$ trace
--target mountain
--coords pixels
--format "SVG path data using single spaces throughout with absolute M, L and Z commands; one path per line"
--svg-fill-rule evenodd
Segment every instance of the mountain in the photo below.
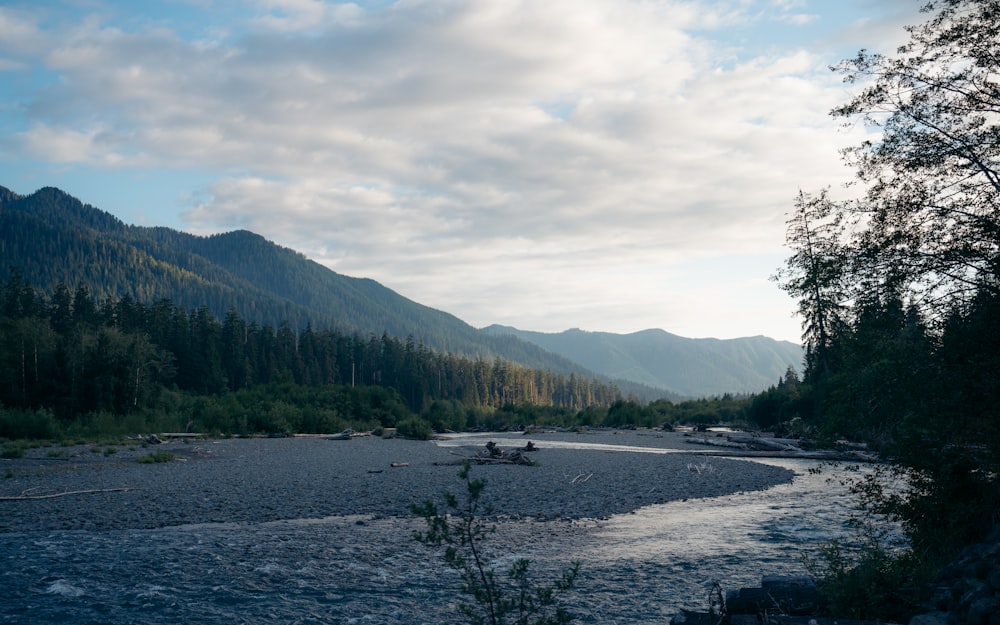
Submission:
M 167 299 L 187 310 L 205 306 L 220 320 L 232 308 L 246 320 L 276 327 L 286 322 L 294 329 L 302 330 L 308 325 L 364 335 L 410 337 L 435 350 L 487 358 L 500 357 L 530 367 L 593 377 L 594 373 L 534 345 L 517 339 L 487 335 L 450 314 L 418 304 L 369 279 L 340 275 L 292 250 L 277 245 L 256 234 L 244 230 L 204 237 L 160 227 L 128 226 L 115 217 L 54 188 L 44 188 L 24 197 L 0 186 L 0 279 L 8 280 L 10 268 L 18 268 L 27 282 L 50 296 L 60 282 L 72 289 L 84 284 L 97 299 L 128 297 L 146 303 Z
M 114 216 L 49 186 L 24 197 L 0 186 L 0 280 L 9 280 L 11 268 L 18 268 L 29 285 L 50 296 L 61 282 L 71 290 L 84 285 L 98 301 L 126 297 L 148 304 L 164 298 L 189 311 L 203 306 L 220 320 L 233 308 L 243 319 L 276 328 L 285 322 L 294 330 L 327 328 L 363 335 L 410 337 L 434 350 L 488 359 L 501 358 L 528 367 L 617 383 L 624 394 L 646 400 L 764 389 L 802 358 L 796 347 L 760 337 L 727 341 L 685 339 L 659 331 L 622 336 L 569 331 L 555 336 L 496 327 L 479 330 L 450 314 L 414 302 L 372 280 L 341 275 L 291 250 L 245 230 L 201 237 L 167 228 L 127 225 Z
M 776 383 L 790 367 L 800 372 L 803 360 L 803 349 L 798 345 L 761 336 L 733 339 L 690 339 L 654 329 L 623 335 L 574 329 L 558 333 L 542 333 L 518 330 L 510 327 L 495 325 L 483 330 L 496 336 L 513 336 L 560 355 L 600 374 L 613 378 L 627 380 L 658 388 L 668 388 L 682 395 L 696 397 L 718 395 L 728 392 L 759 392 Z

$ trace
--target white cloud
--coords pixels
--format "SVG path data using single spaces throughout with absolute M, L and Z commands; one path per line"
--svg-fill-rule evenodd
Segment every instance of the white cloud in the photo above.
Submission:
M 216 183 L 195 191 L 183 215 L 197 232 L 244 227 L 306 252 L 340 272 L 375 278 L 415 300 L 447 310 L 479 326 L 498 320 L 549 331 L 588 323 L 596 330 L 690 327 L 726 289 L 763 301 L 761 314 L 772 315 L 782 296 L 762 275 L 746 275 L 747 258 L 780 259 L 784 214 L 797 191 L 833 184 L 844 177 L 836 150 L 852 140 L 837 131 L 825 112 L 844 99 L 843 88 L 826 68 L 832 60 L 795 50 L 766 57 L 740 59 L 691 33 L 697 28 L 752 19 L 753 3 L 718 3 L 707 9 L 694 2 L 404 0 L 379 11 L 310 0 L 266 0 L 239 37 L 191 40 L 162 27 L 134 32 L 92 16 L 56 36 L 0 9 L 0 21 L 50 40 L 43 62 L 61 77 L 31 103 L 32 126 L 17 136 L 19 148 L 40 158 L 105 167 L 181 167 L 216 172 Z M 732 259 L 732 278 L 716 289 L 706 283 L 681 304 L 669 285 L 682 282 L 676 267 L 692 258 Z M 719 334 L 758 333 L 735 323 L 719 318 Z M 805 16 L 798 2 L 782 2 L 779 10 Z M 717 314 L 741 314 L 720 304 Z

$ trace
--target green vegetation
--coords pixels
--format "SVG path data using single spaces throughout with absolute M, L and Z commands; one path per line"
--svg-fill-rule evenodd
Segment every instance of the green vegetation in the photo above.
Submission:
M 577 562 L 555 582 L 548 585 L 533 585 L 529 574 L 530 560 L 521 558 L 512 564 L 504 580 L 488 563 L 490 559 L 486 544 L 488 536 L 495 530 L 485 520 L 484 515 L 490 515 L 489 507 L 484 507 L 482 496 L 487 481 L 471 478 L 471 466 L 467 461 L 458 474 L 465 487 L 465 498 L 461 501 L 451 493 L 445 493 L 446 510 L 441 511 L 433 501 L 410 505 L 411 512 L 424 518 L 427 525 L 427 531 L 414 533 L 414 539 L 428 546 L 445 548 L 445 562 L 460 573 L 463 592 L 472 597 L 474 603 L 460 604 L 461 613 L 476 625 L 501 625 L 507 623 L 519 625 L 558 625 L 572 622 L 575 618 L 559 603 L 560 596 L 572 588 L 579 571 Z
M 98 303 L 82 285 L 73 294 L 61 285 L 50 300 L 26 283 L 16 269 L 1 293 L 0 316 L 0 438 L 93 437 L 155 431 L 197 430 L 216 433 L 321 432 L 396 426 L 398 421 L 419 415 L 439 429 L 464 429 L 488 420 L 496 409 L 507 404 L 529 404 L 574 412 L 588 406 L 608 406 L 621 397 L 617 387 L 592 380 L 525 368 L 497 358 L 490 361 L 434 352 L 410 338 L 399 340 L 388 335 L 363 337 L 307 327 L 296 335 L 286 323 L 275 329 L 244 321 L 232 310 L 220 324 L 204 306 L 188 313 L 164 300 L 147 306 L 126 298 Z
M 175 455 L 168 452 L 153 452 L 136 458 L 136 462 L 144 464 L 163 463 L 170 462 L 175 459 Z
M 0 458 L 7 459 L 15 459 L 24 457 L 26 453 L 26 447 L 21 444 L 6 442 L 3 447 L 2 451 L 0 451 Z
M 803 429 L 831 442 L 843 437 L 863 440 L 892 461 L 892 472 L 877 472 L 853 484 L 864 510 L 902 523 L 910 542 L 909 551 L 892 554 L 867 543 L 856 567 L 833 566 L 833 579 L 854 589 L 851 594 L 867 618 L 898 618 L 907 610 L 887 591 L 920 582 L 922 574 L 954 556 L 961 547 L 985 538 L 1000 510 L 1000 200 L 1000 125 L 995 114 L 1000 101 L 997 79 L 1000 4 L 993 0 L 948 0 L 928 4 L 929 21 L 910 30 L 910 42 L 894 57 L 863 52 L 837 67 L 847 83 L 862 85 L 859 95 L 832 113 L 849 121 L 859 120 L 882 132 L 881 139 L 863 143 L 845 154 L 855 168 L 863 194 L 858 200 L 837 201 L 826 191 L 800 194 L 788 224 L 787 241 L 793 253 L 777 277 L 782 287 L 800 301 L 807 355 L 803 380 L 788 379 L 752 401 L 747 417 L 763 427 Z
M 204 307 L 186 313 L 165 300 L 146 306 L 127 298 L 98 304 L 82 286 L 72 294 L 62 286 L 50 300 L 35 290 L 15 270 L 0 294 L 0 326 L 7 330 L 0 338 L 0 438 L 98 440 L 158 431 L 197 431 L 217 435 L 296 432 L 311 433 L 397 428 L 401 435 L 427 439 L 433 431 L 482 429 L 505 430 L 536 426 L 575 427 L 654 427 L 675 423 L 710 424 L 743 420 L 749 398 L 726 396 L 675 403 L 664 399 L 645 404 L 622 398 L 619 389 L 596 380 L 524 368 L 498 358 L 491 361 L 435 352 L 409 338 L 351 336 L 307 328 L 297 335 L 284 323 L 278 330 L 244 321 L 232 310 L 220 324 Z
M 294 338 L 307 328 L 332 329 L 347 338 L 357 335 L 363 343 L 371 336 L 415 337 L 415 341 L 437 351 L 484 359 L 489 367 L 495 358 L 522 363 L 527 367 L 588 378 L 593 375 L 567 360 L 511 336 L 491 336 L 444 312 L 415 303 L 373 281 L 340 275 L 292 250 L 275 245 L 255 233 L 240 231 L 201 237 L 161 227 L 128 226 L 111 215 L 49 186 L 24 197 L 0 187 L 0 242 L 0 281 L 13 279 L 16 273 L 66 312 L 76 297 L 65 285 L 85 288 L 95 307 L 86 313 L 105 313 L 105 306 L 136 302 L 158 305 L 155 314 L 171 317 L 178 312 L 187 323 L 188 311 L 204 309 L 205 316 L 224 320 L 231 311 L 257 329 L 267 326 L 288 331 L 280 339 Z M 371 384 L 375 369 L 362 370 L 359 360 L 355 384 Z M 340 383 L 351 384 L 351 368 L 338 361 Z M 239 371 L 225 370 L 233 385 L 245 381 Z M 206 385 L 218 384 L 217 375 L 206 378 Z M 153 341 L 165 349 L 160 337 L 150 333 Z M 637 386 L 625 392 L 644 392 Z M 125 319 L 135 320 L 126 310 Z

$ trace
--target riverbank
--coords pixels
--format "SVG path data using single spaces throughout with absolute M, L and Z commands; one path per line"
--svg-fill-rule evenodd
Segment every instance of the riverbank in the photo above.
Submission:
M 283 520 L 365 515 L 371 518 L 407 516 L 409 504 L 439 498 L 442 491 L 461 492 L 456 464 L 478 453 L 488 438 L 471 438 L 443 443 L 363 437 L 342 441 L 298 437 L 265 439 L 183 440 L 156 445 L 116 447 L 114 451 L 86 446 L 29 450 L 23 458 L 0 460 L 0 497 L 23 497 L 1 502 L 0 532 L 145 529 L 200 523 L 257 523 Z M 622 432 L 550 433 L 507 436 L 497 440 L 502 447 L 531 440 L 539 449 L 530 453 L 537 466 L 499 465 L 475 466 L 473 476 L 487 479 L 486 497 L 497 514 L 542 520 L 604 518 L 654 504 L 760 490 L 791 481 L 790 470 L 744 460 L 698 456 L 681 434 L 643 430 Z M 172 462 L 142 464 L 136 461 L 149 453 L 173 454 Z M 606 445 L 647 449 L 649 453 L 615 451 Z M 583 449 L 559 446 L 570 443 Z

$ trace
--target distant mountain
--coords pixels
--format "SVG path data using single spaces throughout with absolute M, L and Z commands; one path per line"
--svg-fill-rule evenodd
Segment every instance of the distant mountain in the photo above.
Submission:
M 232 308 L 244 319 L 275 328 L 286 322 L 293 330 L 329 328 L 348 333 L 404 338 L 410 336 L 433 350 L 489 359 L 500 358 L 533 368 L 615 382 L 624 393 L 644 400 L 760 390 L 777 381 L 789 365 L 797 365 L 803 360 L 797 346 L 760 337 L 727 341 L 685 339 L 658 330 L 624 336 L 574 330 L 555 335 L 527 332 L 496 326 L 480 330 L 443 311 L 418 304 L 369 279 L 344 276 L 256 234 L 242 230 L 204 237 L 165 228 L 127 225 L 109 213 L 90 206 L 56 188 L 43 188 L 25 197 L 0 186 L 0 280 L 7 281 L 11 268 L 18 268 L 33 287 L 50 296 L 61 282 L 71 290 L 85 285 L 98 300 L 128 297 L 145 304 L 165 299 L 189 311 L 204 306 L 220 320 Z
M 559 333 L 541 333 L 494 325 L 483 330 L 496 336 L 513 336 L 565 357 L 603 375 L 659 388 L 669 389 L 682 395 L 696 397 L 717 395 L 729 392 L 758 392 L 776 383 L 790 367 L 800 372 L 803 360 L 803 349 L 798 345 L 761 336 L 726 340 L 685 338 L 655 329 L 623 335 L 574 329 Z

